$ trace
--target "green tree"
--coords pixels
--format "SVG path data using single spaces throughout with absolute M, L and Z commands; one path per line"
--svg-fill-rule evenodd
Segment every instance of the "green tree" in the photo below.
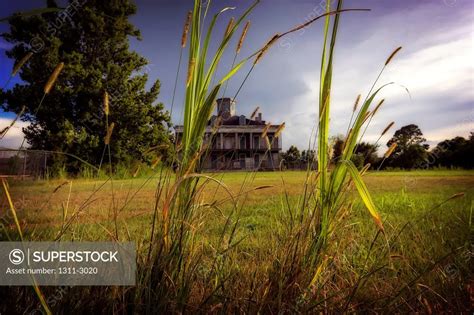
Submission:
M 462 137 L 456 137 L 452 139 L 443 141 L 438 144 L 433 150 L 430 154 L 430 159 L 433 165 L 437 166 L 448 167 L 459 167 L 463 168 L 470 169 L 474 168 L 474 163 L 472 157 L 474 154 L 474 133 L 471 133 L 470 138 L 466 139 Z
M 332 154 L 331 158 L 334 163 L 336 163 L 342 155 L 343 154 L 344 146 L 345 139 L 343 135 L 339 135 L 331 138 L 331 140 L 333 144 L 332 150 Z
M 53 150 L 74 154 L 97 165 L 101 159 L 106 131 L 105 117 L 103 107 L 103 95 L 106 90 L 110 95 L 110 111 L 109 122 L 116 124 L 110 141 L 112 162 L 129 164 L 134 161 L 150 162 L 158 155 L 166 154 L 170 136 L 168 131 L 170 122 L 168 113 L 163 110 L 164 106 L 156 101 L 160 91 L 160 81 L 154 82 L 149 90 L 145 89 L 147 81 L 147 60 L 129 48 L 129 38 L 140 39 L 140 32 L 128 20 L 130 16 L 136 13 L 137 7 L 129 0 L 104 1 L 98 0 L 79 1 L 71 0 L 64 11 L 25 17 L 17 15 L 9 19 L 10 31 L 1 36 L 14 47 L 5 54 L 17 62 L 32 50 L 34 54 L 22 68 L 20 74 L 22 82 L 0 96 L 0 102 L 4 110 L 19 113 L 25 104 L 26 110 L 21 120 L 30 122 L 30 126 L 24 129 L 27 141 L 33 149 Z M 62 61 L 65 65 L 52 90 L 39 107 L 44 85 L 54 68 Z M 78 170 L 79 166 L 70 160 L 68 165 L 71 170 Z M 55 1 L 47 0 L 48 7 L 56 7 Z
M 377 155 L 378 145 L 365 142 L 362 142 L 357 145 L 352 160 L 356 166 L 360 168 L 364 166 L 369 163 L 373 166 L 377 164 L 379 162 L 379 158 Z
M 394 142 L 398 145 L 388 160 L 388 164 L 393 167 L 409 169 L 424 167 L 422 166 L 427 163 L 429 145 L 425 144 L 426 140 L 423 136 L 423 134 L 418 126 L 414 124 L 410 124 L 401 128 L 395 132 L 394 136 L 388 141 L 387 146 L 390 147 Z
M 288 165 L 289 164 L 293 164 L 299 162 L 301 159 L 301 154 L 297 147 L 292 145 L 285 153 L 282 153 L 282 157 Z
M 301 156 L 301 160 L 304 164 L 305 165 L 310 165 L 311 169 L 316 169 L 317 167 L 317 155 L 315 150 L 303 150 Z
M 316 162 L 316 151 L 314 150 L 303 150 L 301 154 L 301 160 L 306 163 L 309 162 Z
M 375 166 L 379 159 L 377 153 L 378 145 L 362 142 L 357 145 L 351 158 L 351 160 L 357 168 L 361 168 L 368 163 Z M 332 144 L 332 159 L 333 163 L 337 163 L 339 159 L 343 154 L 344 147 L 345 141 L 343 135 L 338 135 L 331 138 Z

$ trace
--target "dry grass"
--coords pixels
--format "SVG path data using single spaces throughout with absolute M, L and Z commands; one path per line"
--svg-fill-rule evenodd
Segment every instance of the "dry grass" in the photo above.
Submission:
M 18 218 L 3 217 L 2 240 L 15 235 L 14 230 L 24 231 L 25 238 L 33 240 L 133 240 L 138 246 L 138 284 L 132 288 L 95 289 L 79 287 L 54 310 L 60 312 L 73 302 L 80 311 L 117 310 L 121 312 L 294 313 L 377 311 L 383 312 L 467 310 L 465 284 L 472 276 L 466 256 L 472 224 L 472 173 L 463 173 L 458 176 L 448 173 L 444 178 L 401 174 L 366 173 L 367 169 L 357 170 L 351 160 L 357 146 L 383 101 L 372 109 L 375 97 L 387 84 L 375 89 L 384 70 L 401 48 L 397 48 L 389 57 L 358 111 L 359 96 L 354 107 L 341 158 L 333 166 L 330 141 L 330 113 L 334 50 L 341 12 L 367 10 L 361 9 L 342 9 L 342 1 L 338 0 L 336 10 L 327 2 L 326 13 L 283 33 L 277 33 L 260 49 L 234 66 L 214 85 L 217 68 L 234 34 L 256 5 L 258 0 L 238 19 L 231 18 L 215 53 L 209 53 L 213 30 L 220 15 L 233 8 L 224 8 L 211 19 L 206 33 L 203 24 L 209 10 L 195 0 L 192 16 L 188 15 L 181 40 L 181 52 L 177 74 L 178 78 L 182 54 L 190 31 L 188 74 L 184 85 L 185 95 L 183 133 L 175 149 L 177 170 L 175 174 L 168 168 L 158 168 L 156 177 L 118 181 L 109 177 L 105 182 L 91 181 L 14 183 L 12 191 L 19 204 L 1 205 L 18 211 Z M 249 61 L 253 63 L 237 94 L 256 65 L 270 48 L 284 36 L 297 31 L 324 17 L 324 38 L 320 80 L 318 132 L 318 172 L 254 173 L 226 173 L 221 178 L 199 173 L 199 162 L 209 147 L 202 139 L 221 87 Z M 99 171 L 107 147 L 111 171 L 110 144 L 114 124 L 108 125 L 109 99 L 104 94 L 107 131 Z M 64 65 L 59 64 L 47 82 L 39 107 L 54 85 Z M 32 301 L 25 290 L 15 289 L 5 293 L 18 301 Z M 93 292 L 102 305 L 78 297 Z M 247 23 L 235 52 L 234 63 L 249 27 Z M 455 264 L 457 271 L 454 275 L 445 267 L 449 263 Z M 267 124 L 262 134 L 269 148 L 268 128 Z M 283 124 L 278 127 L 277 135 L 285 128 Z M 390 147 L 387 158 L 396 147 Z
M 464 243 L 469 239 L 469 211 L 473 198 L 474 174 L 470 172 L 427 171 L 423 172 L 390 172 L 370 173 L 364 177 L 383 219 L 390 248 L 387 252 L 387 243 L 380 237 L 374 241 L 377 230 L 365 213 L 364 206 L 354 199 L 348 200 L 353 210 L 344 211 L 339 232 L 331 240 L 323 266 L 314 271 L 306 270 L 305 274 L 311 278 L 311 291 L 302 294 L 295 286 L 285 299 L 289 303 L 293 294 L 307 300 L 302 305 L 313 310 L 343 310 L 352 291 L 358 287 L 348 306 L 349 310 L 375 309 L 389 311 L 413 309 L 426 312 L 426 303 L 408 299 L 418 294 L 425 299 L 433 310 L 461 309 L 466 302 L 467 292 L 465 288 L 469 273 L 467 268 Z M 245 305 L 240 311 L 257 311 L 254 305 L 265 305 L 271 309 L 286 309 L 291 306 L 272 304 L 268 279 L 275 273 L 275 262 L 287 256 L 284 245 L 287 225 L 290 219 L 289 214 L 283 204 L 288 197 L 290 206 L 304 193 L 302 188 L 306 178 L 306 172 L 271 173 L 257 173 L 251 185 L 244 186 L 250 192 L 238 199 L 239 217 L 235 238 L 242 241 L 227 254 L 232 263 L 222 270 L 228 278 L 221 293 L 228 295 L 228 306 Z M 49 239 L 61 229 L 63 211 L 68 200 L 70 217 L 88 199 L 100 182 L 91 180 L 75 180 L 69 193 L 69 185 L 61 181 L 39 182 L 34 183 L 21 181 L 13 183 L 10 188 L 13 202 L 17 204 L 19 221 L 26 239 Z M 156 180 L 139 179 L 114 181 L 115 204 L 120 208 L 118 218 L 121 235 L 145 248 L 150 236 L 148 227 L 152 219 Z M 194 254 L 199 255 L 203 270 L 210 267 L 221 242 L 221 233 L 227 219 L 233 212 L 232 202 L 226 197 L 220 184 L 208 183 L 200 202 L 216 201 L 214 209 L 204 206 L 200 212 L 205 225 L 196 227 L 195 240 L 199 245 Z M 108 240 L 113 229 L 111 188 L 108 184 L 96 194 L 63 239 L 90 240 Z M 190 297 L 190 303 L 200 304 L 209 295 L 206 273 L 198 273 Z M 251 174 L 243 173 L 224 173 L 221 181 L 237 196 Z M 461 191 L 467 191 L 464 197 L 453 200 L 434 211 L 430 212 L 433 207 Z M 454 264 L 458 273 L 454 278 L 448 274 Z M 208 306 L 212 308 L 220 303 L 211 299 Z M 398 231 L 409 222 L 409 226 L 397 237 Z M 251 295 L 251 304 L 242 300 Z M 13 220 L 10 229 L 16 229 Z M 264 187 L 256 191 L 251 190 L 257 187 Z M 389 305 L 385 301 L 396 301 Z
M 465 190 L 474 187 L 474 174 L 470 172 L 461 172 L 450 175 L 440 176 L 433 172 L 411 172 L 386 172 L 370 173 L 364 177 L 368 187 L 378 199 L 387 194 L 394 194 L 408 188 L 410 195 L 436 195 L 438 191 L 449 191 L 453 193 Z M 59 180 L 32 182 L 19 181 L 12 184 L 10 190 L 14 200 L 20 205 L 19 212 L 24 220 L 32 227 L 36 224 L 58 226 L 61 222 L 61 211 L 62 203 L 68 199 L 69 194 L 67 182 Z M 151 213 L 153 207 L 156 185 L 156 181 L 143 178 L 134 179 L 114 181 L 114 196 L 118 205 L 126 205 L 122 211 L 123 219 L 131 218 Z M 268 187 L 249 194 L 246 204 L 253 207 L 266 202 L 270 198 L 276 199 L 283 194 L 283 189 L 290 196 L 297 196 L 301 195 L 306 176 L 305 172 L 257 173 L 249 190 L 253 187 Z M 87 215 L 80 216 L 78 220 L 83 223 L 105 222 L 109 219 L 107 215 L 112 201 L 110 186 L 106 185 L 103 189 L 94 194 L 94 199 L 102 202 L 92 202 L 88 207 Z M 74 180 L 72 187 L 72 194 L 69 204 L 70 209 L 78 208 L 93 192 L 95 188 L 104 182 L 96 180 Z M 242 183 L 248 175 L 244 173 L 228 173 L 223 175 L 222 180 L 236 196 L 242 188 Z M 219 196 L 222 188 L 214 183 L 209 183 L 204 191 L 204 200 L 211 201 L 215 195 Z M 283 177 L 285 181 L 285 186 L 280 185 Z

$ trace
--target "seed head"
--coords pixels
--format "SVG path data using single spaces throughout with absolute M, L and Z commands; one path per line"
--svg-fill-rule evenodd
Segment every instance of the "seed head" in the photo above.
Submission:
M 368 112 L 366 113 L 364 118 L 363 119 L 363 123 L 365 123 L 372 113 L 370 111 L 366 111 Z
M 250 117 L 251 120 L 253 120 L 256 116 L 260 108 L 260 107 L 257 106 L 253 112 L 252 113 Z
M 271 123 L 267 123 L 262 132 L 262 133 L 261 137 L 264 138 L 267 136 L 268 131 L 271 126 Z
M 158 164 L 160 163 L 161 159 L 161 157 L 157 157 L 157 159 L 156 157 L 152 163 L 151 168 L 151 169 L 155 169 Z
M 33 55 L 33 54 L 34 53 L 30 52 L 24 56 L 15 66 L 12 72 L 12 76 L 15 76 L 18 72 L 24 65 Z
M 359 102 L 360 102 L 361 95 L 360 93 L 357 97 L 353 107 L 353 112 L 355 112 L 357 110 Z
M 375 108 L 372 114 L 374 116 L 379 109 L 382 105 L 384 103 L 385 99 L 382 99 Z
M 236 50 L 236 54 L 239 54 L 243 45 L 243 43 L 245 39 L 249 29 L 250 25 L 250 21 L 247 21 L 247 22 L 244 28 L 238 43 Z
M 363 176 L 368 170 L 371 166 L 371 163 L 367 163 L 362 169 L 360 172 L 360 175 Z
M 49 93 L 54 85 L 54 84 L 56 81 L 64 66 L 64 64 L 62 61 L 61 63 L 57 65 L 52 74 L 48 80 L 44 88 L 44 92 L 45 94 L 49 94 Z
M 105 144 L 108 145 L 110 144 L 111 137 L 115 126 L 115 123 L 112 122 L 109 127 L 107 131 L 106 136 L 104 140 Z
M 399 47 L 394 50 L 386 61 L 385 64 L 385 66 L 387 66 L 395 56 L 402 48 L 401 46 Z
M 103 98 L 104 112 L 107 117 L 109 114 L 109 95 L 107 91 L 104 91 Z
M 141 165 L 138 165 L 135 169 L 134 173 L 132 175 L 133 178 L 137 177 L 138 174 L 141 168 Z
M 283 130 L 285 129 L 285 123 L 282 123 L 277 129 L 275 133 L 275 138 L 278 138 Z
M 190 26 L 192 18 L 192 11 L 189 11 L 186 19 L 183 31 L 181 43 L 181 47 L 184 48 L 186 47 L 187 38 L 189 31 Z
M 278 39 L 280 38 L 280 34 L 275 34 L 260 51 L 257 56 L 254 62 L 254 65 L 258 64 L 258 63 L 271 46 L 275 44 Z
M 271 143 L 268 136 L 265 136 L 265 139 L 268 151 L 269 150 L 271 150 Z
M 392 127 L 395 123 L 396 122 L 391 122 L 383 131 L 381 135 L 382 136 L 384 136 Z
M 397 147 L 398 146 L 397 143 L 393 143 L 387 151 L 384 156 L 384 158 L 389 158 Z
M 234 25 L 234 22 L 235 20 L 233 16 L 229 21 L 229 22 L 226 29 L 224 36 L 224 38 L 227 38 L 232 30 L 232 29 Z

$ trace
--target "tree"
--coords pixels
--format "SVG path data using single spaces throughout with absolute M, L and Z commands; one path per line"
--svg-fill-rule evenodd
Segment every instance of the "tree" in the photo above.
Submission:
M 443 141 L 439 143 L 430 153 L 430 159 L 433 165 L 437 166 L 446 167 L 458 167 L 463 168 L 470 169 L 474 168 L 474 163 L 472 157 L 474 153 L 474 133 L 471 133 L 470 138 L 466 139 L 462 137 L 456 137 L 452 139 Z
M 352 156 L 351 160 L 357 168 L 361 168 L 368 163 L 375 165 L 378 161 L 377 153 L 378 146 L 376 145 L 364 142 L 362 142 L 357 145 L 354 153 Z M 332 144 L 333 142 L 332 151 L 332 162 L 337 163 L 343 153 L 345 141 L 343 135 L 339 135 L 332 138 Z
M 311 162 L 315 162 L 316 160 L 316 151 L 314 150 L 303 150 L 301 154 L 301 161 L 306 162 L 304 163 Z
M 115 124 L 110 144 L 112 161 L 128 164 L 134 161 L 151 161 L 159 154 L 166 154 L 170 137 L 168 131 L 170 118 L 162 103 L 155 103 L 160 91 L 160 81 L 154 82 L 149 90 L 145 88 L 148 78 L 146 72 L 147 60 L 129 49 L 129 38 L 140 39 L 140 32 L 127 19 L 136 12 L 137 8 L 130 0 L 107 1 L 93 0 L 84 1 L 70 0 L 68 6 L 59 13 L 48 13 L 29 17 L 15 16 L 10 19 L 10 31 L 1 36 L 15 46 L 5 54 L 17 62 L 31 51 L 35 53 L 21 69 L 20 76 L 23 83 L 0 95 L 0 103 L 4 110 L 19 113 L 25 104 L 26 110 L 21 120 L 30 122 L 30 126 L 24 129 L 27 141 L 33 149 L 60 151 L 76 155 L 97 165 L 101 159 L 106 131 L 105 117 L 103 107 L 103 96 L 106 91 L 110 94 L 110 111 L 109 122 Z M 62 61 L 65 65 L 53 88 L 39 107 L 44 85 L 54 68 Z M 71 169 L 78 170 L 78 164 L 68 160 Z M 47 0 L 48 7 L 56 7 L 55 1 Z
M 333 152 L 331 158 L 334 161 L 332 162 L 337 162 L 342 155 L 343 154 L 344 144 L 345 143 L 344 136 L 340 135 L 337 136 L 333 137 L 332 137 L 331 141 L 333 142 Z
M 419 168 L 426 164 L 428 156 L 427 151 L 430 145 L 425 144 L 426 140 L 418 126 L 414 124 L 410 124 L 401 128 L 395 132 L 394 136 L 388 141 L 387 146 L 390 147 L 394 142 L 398 145 L 388 160 L 388 164 L 393 167 L 397 167 L 407 169 Z
M 285 162 L 287 166 L 294 165 L 299 162 L 300 162 L 301 158 L 301 154 L 297 147 L 292 145 L 285 153 L 282 153 L 282 157 Z
M 379 158 L 377 155 L 378 145 L 365 142 L 360 142 L 356 147 L 352 160 L 356 166 L 360 168 L 364 166 L 369 163 L 373 166 L 377 164 L 379 162 Z M 355 162 L 357 161 L 358 163 Z
M 467 147 L 465 151 L 464 152 L 465 155 L 469 160 L 468 164 L 464 167 L 471 169 L 473 169 L 474 167 L 474 162 L 472 158 L 474 155 L 474 132 L 471 132 L 470 135 L 467 145 Z
M 303 150 L 301 156 L 301 161 L 306 165 L 310 165 L 311 169 L 316 169 L 317 167 L 317 155 L 315 150 L 311 150 L 309 149 L 307 150 Z

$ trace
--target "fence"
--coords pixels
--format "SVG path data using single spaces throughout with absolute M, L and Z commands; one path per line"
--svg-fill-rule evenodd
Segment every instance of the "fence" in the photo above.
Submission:
M 37 178 L 46 176 L 48 160 L 50 158 L 50 154 L 46 152 L 30 152 L 27 150 L 22 150 L 0 149 L 0 176 L 25 177 L 32 177 Z
M 311 170 L 316 170 L 317 168 L 317 162 L 315 161 L 310 164 L 312 165 L 309 165 L 309 163 L 310 162 L 301 160 L 289 162 L 284 160 L 282 162 L 282 169 L 287 170 L 307 170 L 309 166 Z

